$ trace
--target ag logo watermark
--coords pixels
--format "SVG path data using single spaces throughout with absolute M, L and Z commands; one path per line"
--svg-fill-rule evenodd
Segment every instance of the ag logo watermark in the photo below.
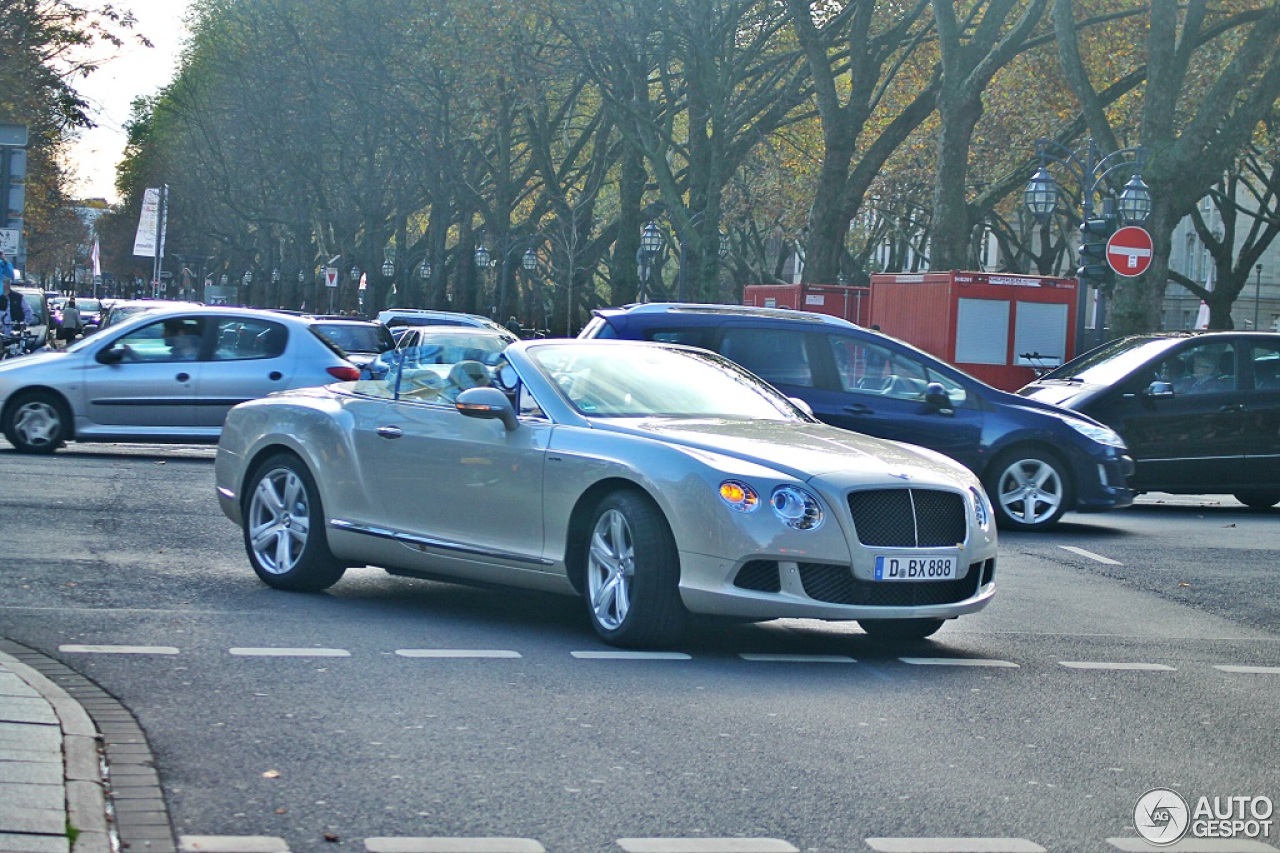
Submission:
M 1134 824 L 1139 834 L 1149 843 L 1159 846 L 1171 845 L 1185 837 L 1222 839 L 1241 838 L 1255 839 L 1270 835 L 1273 825 L 1274 804 L 1267 796 L 1200 796 L 1193 809 L 1178 792 L 1157 787 L 1140 796 L 1134 810 Z
M 1139 799 L 1134 809 L 1134 821 L 1136 829 L 1143 838 L 1150 843 L 1161 846 L 1173 844 L 1181 839 L 1187 833 L 1189 812 L 1186 801 L 1177 793 L 1169 789 L 1157 788 L 1144 793 Z

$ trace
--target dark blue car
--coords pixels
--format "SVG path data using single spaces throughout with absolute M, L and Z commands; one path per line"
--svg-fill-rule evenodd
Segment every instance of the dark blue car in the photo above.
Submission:
M 998 522 L 1007 529 L 1038 530 L 1053 526 L 1067 510 L 1097 512 L 1131 505 L 1134 495 L 1128 481 L 1135 467 L 1122 438 L 1112 429 L 1084 415 L 1000 391 L 906 343 L 834 317 L 807 312 L 725 305 L 650 303 L 598 310 L 579 337 L 654 340 L 692 345 L 716 351 L 761 376 L 789 396 L 803 400 L 822 421 L 851 430 L 931 448 L 962 462 L 982 479 L 996 509 Z

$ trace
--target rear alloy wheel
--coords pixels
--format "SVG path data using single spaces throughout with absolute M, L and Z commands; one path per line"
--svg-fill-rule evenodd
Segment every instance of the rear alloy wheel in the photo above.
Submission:
M 859 620 L 858 624 L 866 634 L 877 640 L 900 642 L 907 642 L 921 640 L 933 635 L 941 628 L 945 620 L 937 619 L 870 619 Z
M 18 452 L 36 454 L 49 454 L 65 444 L 71 425 L 71 415 L 64 402 L 48 392 L 32 392 L 18 398 L 9 408 L 3 424 L 4 434 Z
M 345 567 L 336 560 L 329 548 L 324 528 L 324 515 L 314 479 L 303 462 L 291 454 L 280 454 L 263 462 L 248 480 L 243 530 L 245 547 L 255 572 L 263 582 L 277 589 L 296 591 L 318 591 L 330 587 L 342 577 Z
M 590 620 L 598 635 L 612 645 L 628 647 L 652 647 L 674 642 L 682 632 L 687 615 L 679 595 L 679 555 L 667 522 L 660 510 L 645 497 L 632 492 L 619 491 L 604 497 L 593 514 L 587 550 L 585 599 Z
M 1046 529 L 1057 523 L 1069 505 L 1069 485 L 1064 466 L 1055 456 L 1040 450 L 1015 450 L 999 456 L 989 468 L 989 479 L 985 485 L 994 505 L 998 526 L 1014 530 L 1035 531 Z
M 1234 497 L 1241 503 L 1253 509 L 1268 509 L 1280 502 L 1280 492 L 1259 490 L 1261 491 L 1248 491 L 1235 493 Z

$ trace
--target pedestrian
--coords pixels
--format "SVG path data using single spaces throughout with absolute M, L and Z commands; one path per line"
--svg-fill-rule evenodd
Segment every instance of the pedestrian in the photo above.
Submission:
M 66 348 L 80 335 L 83 325 L 82 317 L 76 305 L 75 297 L 70 297 L 61 312 L 61 320 L 57 335 L 57 339 L 63 342 L 62 348 Z
M 0 297 L 0 326 L 6 335 L 10 334 L 15 324 L 22 324 L 31 325 L 34 321 L 34 315 L 31 307 L 22 294 L 13 289 L 11 279 L 3 278 L 3 293 Z
M 8 261 L 4 252 L 0 249 L 0 279 L 7 282 L 15 279 L 15 270 L 11 262 Z

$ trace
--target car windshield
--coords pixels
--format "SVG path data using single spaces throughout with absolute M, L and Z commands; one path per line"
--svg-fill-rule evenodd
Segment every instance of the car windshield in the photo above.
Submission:
M 658 347 L 615 347 L 569 343 L 534 348 L 528 353 L 578 411 L 587 416 L 638 417 L 724 418 L 759 420 L 798 420 L 803 417 L 787 399 L 754 375 L 709 352 Z
M 317 323 L 314 328 L 316 332 L 343 351 L 350 353 L 379 353 L 394 349 L 395 342 L 387 328 L 377 324 L 360 325 L 356 324 L 335 324 Z
M 1181 337 L 1137 337 L 1119 340 L 1103 346 L 1065 364 L 1046 374 L 1042 379 L 1076 381 L 1088 384 L 1111 385 L 1121 380 L 1137 368 L 1185 339 Z

